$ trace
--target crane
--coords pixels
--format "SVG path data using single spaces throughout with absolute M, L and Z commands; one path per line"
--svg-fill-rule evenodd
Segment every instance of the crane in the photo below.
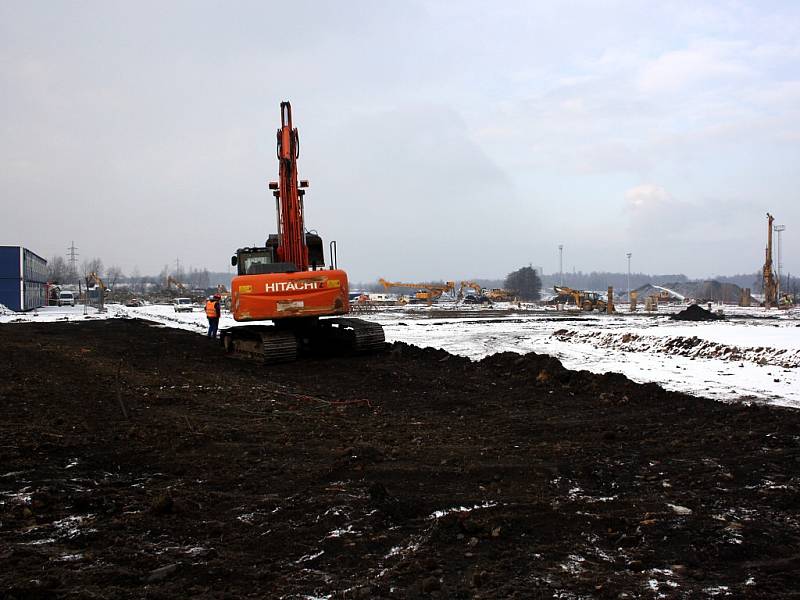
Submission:
M 379 282 L 385 289 L 394 288 L 414 288 L 418 290 L 415 294 L 416 300 L 426 301 L 430 304 L 441 297 L 445 293 L 451 292 L 455 290 L 455 281 L 449 281 L 443 284 L 415 283 L 391 282 L 381 278 Z
M 299 133 L 293 126 L 291 104 L 287 101 L 280 104 L 281 126 L 277 131 L 277 156 L 279 164 L 279 179 L 268 184 L 276 203 L 277 233 L 268 235 L 264 246 L 239 248 L 231 259 L 231 265 L 237 267 L 237 275 L 231 280 L 231 310 L 233 318 L 239 322 L 255 322 L 272 321 L 272 325 L 258 324 L 233 327 L 221 330 L 220 340 L 227 352 L 239 357 L 256 358 L 268 364 L 294 360 L 305 351 L 325 350 L 334 346 L 358 352 L 374 351 L 384 346 L 384 331 L 380 325 L 359 319 L 342 317 L 350 312 L 347 273 L 336 267 L 335 242 L 331 242 L 331 266 L 325 266 L 322 238 L 315 232 L 308 232 L 305 227 L 304 197 L 309 184 L 307 180 L 298 180 Z

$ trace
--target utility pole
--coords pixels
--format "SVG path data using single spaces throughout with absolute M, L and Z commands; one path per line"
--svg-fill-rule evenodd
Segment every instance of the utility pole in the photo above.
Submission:
M 563 287 L 563 250 L 564 246 L 563 244 L 559 244 L 558 249 L 559 247 L 559 265 L 560 281 L 559 285 Z
M 629 302 L 630 302 L 631 287 L 630 284 L 631 264 L 631 260 L 632 252 L 626 253 L 627 261 L 627 291 Z
M 776 234 L 776 260 L 777 282 L 777 297 L 780 302 L 781 295 L 781 284 L 782 262 L 782 232 L 786 230 L 786 225 L 775 225 L 774 230 Z

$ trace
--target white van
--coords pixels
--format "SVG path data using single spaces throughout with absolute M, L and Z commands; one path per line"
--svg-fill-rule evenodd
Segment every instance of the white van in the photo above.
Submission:
M 76 303 L 75 296 L 72 291 L 61 291 L 58 298 L 58 306 L 64 306 L 66 305 L 74 307 Z
M 174 308 L 175 312 L 192 312 L 194 307 L 193 302 L 191 298 L 176 298 L 174 301 Z

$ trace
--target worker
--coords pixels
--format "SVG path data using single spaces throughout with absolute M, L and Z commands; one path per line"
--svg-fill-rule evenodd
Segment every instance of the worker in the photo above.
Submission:
M 208 332 L 208 339 L 216 339 L 217 331 L 221 313 L 220 301 L 221 297 L 219 294 L 215 294 L 207 299 L 205 306 L 205 310 L 208 320 L 209 325 Z

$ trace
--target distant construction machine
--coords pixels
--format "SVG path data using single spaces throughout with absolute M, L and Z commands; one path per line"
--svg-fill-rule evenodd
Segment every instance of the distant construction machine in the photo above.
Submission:
M 765 263 L 763 267 L 763 282 L 764 304 L 764 308 L 771 308 L 777 306 L 778 294 L 778 285 L 773 271 L 772 250 L 772 238 L 774 217 L 769 213 L 767 213 L 768 229 L 767 245 L 765 251 Z
M 185 291 L 186 285 L 182 283 L 172 276 L 168 275 L 166 279 L 166 284 L 165 286 L 167 290 L 170 290 L 173 284 L 179 292 Z
M 516 291 L 499 288 L 483 289 L 484 294 L 491 302 L 513 302 L 516 298 Z
M 602 299 L 598 293 L 589 291 L 577 290 L 564 286 L 554 286 L 554 291 L 557 297 L 572 299 L 575 305 L 582 310 L 587 311 L 597 310 L 602 312 L 607 311 L 607 305 L 606 301 Z
M 220 331 L 220 340 L 227 351 L 235 356 L 253 358 L 269 363 L 292 361 L 305 351 L 374 351 L 384 347 L 384 331 L 380 325 L 359 319 L 340 317 L 350 312 L 348 278 L 346 272 L 336 268 L 335 241 L 330 244 L 331 267 L 326 267 L 322 239 L 317 233 L 305 230 L 304 196 L 309 181 L 298 179 L 299 138 L 297 129 L 293 128 L 290 102 L 281 102 L 281 126 L 277 132 L 277 155 L 279 162 L 279 181 L 268 183 L 276 201 L 277 223 L 278 232 L 268 236 L 264 246 L 239 248 L 231 260 L 238 273 L 231 281 L 231 311 L 235 321 L 244 322 L 272 320 L 273 325 L 250 325 L 233 327 Z
M 483 289 L 478 283 L 471 281 L 461 281 L 460 284 L 458 293 L 456 298 L 458 302 L 476 303 L 487 304 L 491 304 L 491 300 L 486 296 Z M 469 290 L 470 289 L 475 293 L 471 294 L 465 294 L 465 290 Z
M 94 283 L 98 289 L 98 312 L 105 312 L 105 298 L 107 287 L 105 283 L 94 271 L 86 275 L 87 291 L 87 299 L 88 297 L 89 283 Z
M 449 281 L 443 284 L 421 283 L 391 282 L 381 278 L 379 282 L 385 289 L 396 288 L 412 288 L 417 290 L 415 293 L 414 298 L 419 301 L 424 301 L 430 304 L 434 301 L 438 300 L 444 293 L 449 293 L 455 291 L 455 281 Z

